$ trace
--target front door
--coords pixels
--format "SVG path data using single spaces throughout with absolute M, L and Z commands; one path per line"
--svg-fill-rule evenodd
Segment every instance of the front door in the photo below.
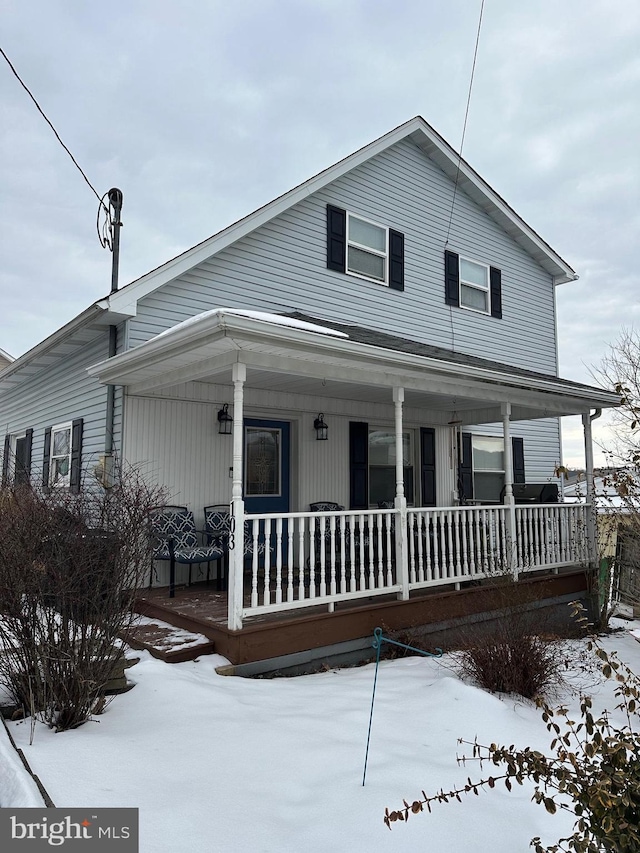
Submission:
M 290 423 L 282 421 L 246 419 L 244 423 L 244 492 L 245 510 L 248 514 L 267 513 L 287 513 L 290 508 Z

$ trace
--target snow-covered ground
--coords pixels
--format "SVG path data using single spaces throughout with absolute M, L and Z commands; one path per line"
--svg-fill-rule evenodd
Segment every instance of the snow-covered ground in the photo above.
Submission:
M 439 853 L 516 853 L 528 850 L 530 838 L 538 834 L 548 844 L 569 831 L 573 821 L 565 814 L 550 815 L 531 801 L 532 786 L 508 792 L 500 786 L 458 803 L 434 806 L 434 813 L 419 815 L 389 831 L 383 824 L 384 806 L 394 809 L 420 795 L 463 783 L 481 774 L 477 765 L 457 766 L 456 755 L 464 751 L 457 738 L 547 748 L 550 738 L 534 706 L 518 698 L 493 696 L 461 681 L 443 660 L 409 657 L 380 664 L 366 782 L 362 781 L 374 672 L 374 665 L 288 679 L 258 680 L 219 676 L 215 670 L 225 659 L 210 655 L 193 662 L 167 665 L 144 653 L 139 653 L 141 661 L 127 672 L 136 687 L 114 699 L 103 714 L 75 731 L 56 734 L 39 724 L 30 746 L 30 721 L 9 724 L 10 731 L 57 807 L 138 807 L 140 811 L 140 852 L 149 853 L 224 851 L 228 853 L 343 853 L 429 850 Z M 602 680 L 584 652 L 584 644 L 574 642 L 558 651 L 572 661 L 569 675 L 575 689 L 557 697 L 576 707 L 580 688 L 593 695 L 596 706 L 613 708 L 613 684 Z M 38 794 L 0 726 L 0 801 L 3 806 L 38 806 Z M 640 622 L 617 622 L 625 629 L 601 641 L 606 650 L 618 649 L 621 657 L 640 673 L 640 646 L 629 629 L 640 635 Z

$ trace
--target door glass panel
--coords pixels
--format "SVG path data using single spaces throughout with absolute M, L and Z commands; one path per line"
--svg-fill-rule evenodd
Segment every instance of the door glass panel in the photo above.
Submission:
M 245 496 L 252 497 L 279 496 L 281 492 L 281 430 L 276 428 L 254 427 L 247 427 L 245 431 Z

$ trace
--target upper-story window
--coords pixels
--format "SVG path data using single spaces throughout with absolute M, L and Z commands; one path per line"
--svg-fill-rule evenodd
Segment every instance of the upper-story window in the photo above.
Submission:
M 327 205 L 327 268 L 388 286 L 392 290 L 404 291 L 404 274 L 405 262 L 404 247 L 405 243 L 403 234 L 381 223 L 377 223 L 359 215 L 331 205 Z
M 347 272 L 387 284 L 387 257 L 388 229 L 347 212 Z
M 489 268 L 485 265 L 460 257 L 460 306 L 489 314 L 490 301 L 489 284 Z
M 445 302 L 449 305 L 472 310 L 486 314 L 498 319 L 502 319 L 502 277 L 500 269 L 477 261 L 466 258 L 446 249 L 445 253 Z

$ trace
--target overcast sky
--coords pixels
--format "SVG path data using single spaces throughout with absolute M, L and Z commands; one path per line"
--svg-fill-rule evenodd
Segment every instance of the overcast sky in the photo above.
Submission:
M 419 113 L 459 150 L 481 0 L 135 0 L 0 0 L 2 46 L 100 195 L 116 185 L 124 192 L 121 284 L 127 283 Z M 463 156 L 581 276 L 558 290 L 560 372 L 563 377 L 592 384 L 591 371 L 623 328 L 640 323 L 640 3 L 636 0 L 486 0 Z M 0 56 L 0 348 L 18 357 L 110 290 L 110 255 L 98 242 L 95 224 L 98 201 Z M 565 420 L 565 464 L 582 463 L 582 429 Z

